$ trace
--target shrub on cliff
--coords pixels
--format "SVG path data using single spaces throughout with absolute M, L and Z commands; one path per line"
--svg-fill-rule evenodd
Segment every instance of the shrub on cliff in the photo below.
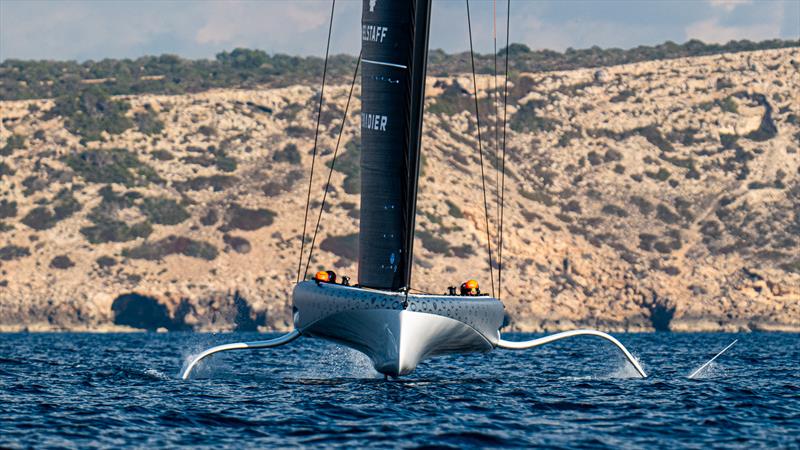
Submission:
M 80 231 L 90 243 L 95 244 L 111 242 L 125 242 L 140 238 L 144 238 L 148 236 L 152 233 L 152 227 L 149 222 L 144 221 L 130 225 L 125 222 L 105 217 L 90 216 L 95 225 L 81 228 Z
M 154 169 L 139 160 L 136 155 L 125 149 L 117 148 L 107 150 L 95 149 L 87 150 L 65 157 L 65 163 L 87 181 L 95 183 L 116 183 L 131 187 L 137 185 L 144 185 L 162 181 Z
M 133 122 L 124 115 L 130 109 L 130 105 L 124 101 L 110 99 L 104 90 L 96 86 L 92 86 L 77 93 L 70 93 L 57 98 L 54 107 L 48 112 L 47 117 L 60 116 L 64 118 L 65 128 L 72 133 L 81 137 L 87 141 L 101 140 L 103 131 L 112 134 L 119 134 L 132 127 Z
M 222 227 L 226 231 L 232 229 L 239 229 L 249 231 L 256 230 L 272 224 L 276 215 L 274 212 L 267 209 L 250 209 L 242 207 L 236 204 L 232 204 L 226 212 L 226 224 Z
M 176 225 L 191 217 L 185 208 L 174 200 L 162 197 L 155 198 L 145 198 L 140 206 L 140 210 L 149 218 L 152 223 L 166 225 Z
M 1 161 L 0 162 L 0 179 L 2 179 L 4 175 L 5 176 L 11 176 L 15 174 L 16 172 L 12 167 Z
M 0 248 L 0 260 L 9 261 L 19 259 L 25 257 L 30 256 L 30 250 L 26 247 L 22 247 L 14 245 L 9 245 L 4 247 Z
M 236 177 L 228 175 L 212 175 L 210 176 L 201 176 L 182 182 L 178 182 L 174 184 L 177 190 L 181 192 L 190 191 L 198 191 L 210 188 L 215 192 L 219 192 L 236 185 L 240 182 Z
M 115 258 L 108 256 L 102 256 L 98 258 L 97 258 L 95 262 L 97 263 L 98 267 L 102 268 L 100 269 L 105 269 L 113 266 L 117 264 L 117 262 Z
M 656 209 L 657 218 L 664 222 L 668 224 L 673 224 L 677 223 L 681 218 L 667 206 L 663 204 L 659 204 Z
M 58 193 L 52 202 L 52 207 L 40 206 L 33 209 L 20 221 L 29 227 L 38 230 L 43 230 L 53 228 L 58 222 L 71 216 L 76 212 L 80 211 L 81 207 L 78 202 L 70 192 L 65 189 Z
M 15 150 L 19 149 L 23 149 L 25 145 L 25 137 L 21 135 L 14 134 L 8 138 L 5 145 L 0 149 L 0 156 L 10 156 Z
M 160 134 L 164 129 L 164 123 L 159 118 L 157 113 L 150 108 L 148 108 L 143 112 L 138 113 L 133 117 L 137 127 L 140 132 L 149 135 Z
M 214 260 L 218 255 L 217 249 L 212 245 L 208 243 L 200 241 L 196 241 L 188 238 L 172 235 L 158 241 L 142 243 L 142 245 L 129 249 L 123 250 L 122 255 L 129 258 L 151 260 L 160 260 L 169 255 L 173 255 L 177 254 L 207 260 Z
M 169 161 L 174 159 L 174 155 L 170 152 L 166 150 L 161 149 L 157 149 L 152 152 L 151 155 L 154 159 L 161 161 Z
M 16 217 L 17 213 L 17 203 L 13 201 L 9 201 L 5 199 L 0 201 L 0 219 L 7 218 L 11 218 Z
M 289 172 L 282 178 L 265 183 L 262 187 L 264 194 L 270 197 L 278 195 L 282 193 L 291 191 L 291 190 L 298 181 L 304 178 L 304 173 L 300 170 L 294 170 Z
M 209 146 L 207 154 L 187 156 L 181 158 L 182 163 L 195 164 L 205 167 L 209 167 L 214 166 L 221 171 L 226 172 L 231 172 L 235 171 L 238 165 L 237 161 L 234 157 L 228 156 L 226 152 L 221 149 L 217 149 L 213 146 Z
M 612 204 L 605 204 L 602 209 L 602 213 L 609 215 L 616 216 L 622 218 L 628 217 L 628 212 L 624 209 L 616 205 Z
M 75 266 L 75 263 L 66 255 L 60 255 L 53 258 L 48 266 L 51 268 L 63 270 L 68 269 Z
M 518 111 L 514 114 L 509 122 L 509 127 L 513 130 L 519 132 L 525 132 L 536 133 L 553 131 L 562 124 L 559 121 L 540 116 L 536 113 L 536 106 L 535 102 L 529 102 L 519 107 Z
M 299 164 L 301 161 L 301 157 L 300 153 L 295 145 L 290 143 L 286 145 L 283 149 L 275 152 L 272 157 L 272 160 L 278 162 L 283 162 L 291 164 Z
M 250 252 L 252 247 L 250 243 L 247 239 L 237 236 L 225 234 L 223 237 L 223 241 L 233 250 L 238 253 L 246 254 Z

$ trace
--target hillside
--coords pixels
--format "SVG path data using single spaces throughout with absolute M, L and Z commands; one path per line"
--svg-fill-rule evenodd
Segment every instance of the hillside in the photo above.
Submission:
M 514 329 L 532 331 L 589 326 L 609 330 L 800 330 L 800 50 L 796 47 L 572 70 L 515 74 L 510 94 L 502 293 Z M 0 330 L 109 330 L 123 327 L 209 330 L 285 329 L 291 326 L 290 293 L 295 277 L 316 114 L 317 90 L 309 84 L 257 89 L 219 89 L 180 95 L 139 94 L 108 98 L 99 88 L 53 99 L 0 101 Z M 414 287 L 438 293 L 473 276 L 490 289 L 471 77 L 460 75 L 429 77 L 415 254 Z M 311 270 L 324 267 L 355 277 L 360 107 L 357 97 L 351 107 Z M 327 86 L 321 136 L 322 162 L 315 178 L 312 207 L 318 208 L 349 85 Z M 492 231 L 497 226 L 496 189 L 491 76 L 478 78 Z

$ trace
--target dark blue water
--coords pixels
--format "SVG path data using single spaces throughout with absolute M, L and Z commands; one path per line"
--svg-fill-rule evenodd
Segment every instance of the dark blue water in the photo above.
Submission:
M 588 336 L 522 352 L 496 351 L 490 354 L 439 358 L 422 364 L 413 375 L 388 383 L 374 373 L 366 359 L 353 351 L 305 337 L 278 349 L 235 352 L 214 356 L 188 383 L 176 378 L 186 356 L 215 343 L 265 338 L 254 334 L 205 335 L 201 334 L 0 334 L 0 447 L 171 447 L 175 446 L 247 448 L 252 447 L 470 447 L 656 448 L 661 447 L 800 448 L 800 334 L 637 334 L 617 336 L 638 357 L 651 377 L 639 380 L 612 346 Z M 740 341 L 697 379 L 685 377 L 735 338 Z

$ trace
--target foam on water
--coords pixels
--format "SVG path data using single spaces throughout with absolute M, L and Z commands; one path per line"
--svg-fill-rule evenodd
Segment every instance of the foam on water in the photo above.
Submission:
M 143 370 L 143 374 L 147 376 L 148 377 L 158 380 L 169 380 L 173 378 L 164 373 L 158 370 L 150 368 Z
M 689 379 L 720 379 L 725 377 L 725 367 L 718 362 L 712 362 L 691 378 Z M 690 373 L 686 374 L 687 378 L 699 368 L 700 367 L 693 369 Z

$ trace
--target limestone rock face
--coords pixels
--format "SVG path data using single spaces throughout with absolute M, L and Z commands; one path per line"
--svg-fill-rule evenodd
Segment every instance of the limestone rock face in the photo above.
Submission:
M 533 331 L 588 327 L 626 331 L 800 330 L 800 74 L 795 67 L 800 51 L 791 48 L 560 72 L 521 74 L 510 82 L 505 160 L 502 264 L 498 252 L 499 207 L 502 129 L 496 129 L 494 80 L 488 75 L 478 79 L 493 273 L 490 277 L 471 77 L 464 75 L 428 80 L 412 287 L 437 294 L 472 277 L 480 280 L 482 291 L 501 293 L 514 330 Z M 50 100 L 0 102 L 0 330 L 285 330 L 291 328 L 291 291 L 296 278 L 316 115 L 314 87 L 293 86 L 279 89 L 211 91 L 177 96 L 140 95 L 117 98 L 130 104 L 129 117 L 147 113 L 163 123 L 163 130 L 145 130 L 135 125 L 118 134 L 105 133 L 102 140 L 86 142 L 65 127 L 64 118 L 46 114 L 55 104 Z M 359 206 L 359 91 L 355 91 L 308 273 L 324 268 L 355 279 Z M 308 231 L 314 228 L 349 86 L 326 87 Z

